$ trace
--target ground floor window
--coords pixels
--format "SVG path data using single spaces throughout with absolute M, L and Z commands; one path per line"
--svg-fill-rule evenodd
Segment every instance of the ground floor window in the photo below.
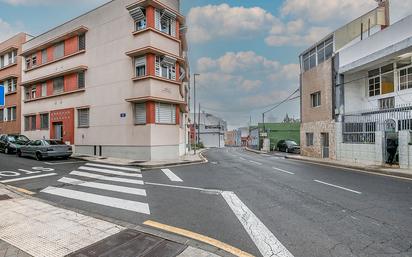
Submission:
M 25 126 L 25 131 L 32 131 L 36 130 L 36 115 L 31 115 L 29 116 L 25 116 L 25 122 L 24 120 L 25 124 L 24 124 Z
M 81 128 L 88 128 L 89 126 L 89 119 L 90 109 L 88 108 L 81 108 L 83 109 L 78 109 L 78 127 Z
M 312 94 L 311 95 L 311 107 L 317 107 L 321 105 L 321 93 L 320 91 Z
M 146 103 L 136 103 L 135 106 L 135 124 L 138 125 L 146 124 Z
M 314 134 L 312 133 L 306 133 L 306 146 L 313 146 L 314 144 Z
M 17 118 L 17 113 L 16 115 L 17 107 L 13 106 L 15 107 L 11 107 L 5 108 L 3 112 L 4 112 L 2 116 L 3 116 L 4 121 L 15 121 Z
M 167 124 L 176 124 L 176 106 L 173 104 L 160 103 L 156 103 L 156 114 L 155 112 L 156 119 L 156 123 Z
M 364 123 L 360 122 L 356 123 L 357 122 L 353 123 L 344 123 L 343 126 L 343 143 L 350 143 L 369 144 L 373 144 L 375 143 L 375 139 L 376 123 L 374 122 L 368 122 Z
M 43 113 L 45 114 L 40 114 L 40 128 L 43 129 L 49 129 L 49 114 L 47 113 Z

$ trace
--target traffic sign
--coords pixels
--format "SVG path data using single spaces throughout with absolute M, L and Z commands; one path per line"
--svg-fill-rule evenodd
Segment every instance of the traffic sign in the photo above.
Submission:
M 4 85 L 0 84 L 0 107 L 4 107 L 5 105 L 5 90 Z

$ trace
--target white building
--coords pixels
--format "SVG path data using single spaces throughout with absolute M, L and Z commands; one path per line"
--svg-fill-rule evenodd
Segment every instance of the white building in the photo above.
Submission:
M 204 147 L 212 147 L 221 148 L 225 146 L 225 134 L 227 130 L 227 122 L 222 119 L 211 114 L 207 113 L 200 113 L 200 124 L 199 121 L 199 114 L 196 114 L 196 125 L 197 123 L 196 132 L 200 142 L 203 143 Z M 193 119 L 193 113 L 192 116 Z
M 335 112 L 339 114 L 336 126 L 337 160 L 353 161 L 362 163 L 380 165 L 388 161 L 389 155 L 388 146 L 394 142 L 398 144 L 398 157 L 395 157 L 395 163 L 399 162 L 400 168 L 412 168 L 412 150 L 411 141 L 412 117 L 412 16 L 408 16 L 402 20 L 367 38 L 341 50 L 338 55 L 339 62 L 338 75 L 341 83 L 336 91 L 337 104 Z

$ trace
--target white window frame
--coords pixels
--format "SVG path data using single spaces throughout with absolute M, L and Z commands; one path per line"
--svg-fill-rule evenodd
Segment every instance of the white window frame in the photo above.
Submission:
M 404 90 L 412 89 L 412 65 L 408 65 L 410 66 L 403 67 L 398 70 L 398 89 L 399 91 Z M 406 87 L 404 88 L 402 88 L 402 87 L 401 77 L 406 77 L 404 78 L 406 79 L 404 83 L 405 85 L 406 83 Z M 404 71 L 406 72 L 406 75 L 402 76 L 401 75 L 401 72 Z M 411 73 L 408 72 L 408 70 L 411 70 Z M 409 84 L 411 85 L 409 88 Z
M 41 86 L 41 97 L 46 97 L 47 95 L 47 82 L 43 82 Z
M 147 63 L 146 56 L 137 56 L 139 57 L 135 57 L 134 60 L 135 77 L 143 77 L 147 75 Z M 138 68 L 141 68 L 144 67 L 144 73 L 143 75 L 139 75 L 138 72 Z
M 30 91 L 30 98 L 33 99 L 37 98 L 37 86 L 33 86 Z
M 54 60 L 60 59 L 64 57 L 65 47 L 65 42 L 63 41 L 61 42 L 60 42 L 54 45 L 54 52 L 53 56 Z M 61 50 L 62 51 L 61 56 L 56 54 L 61 52 L 58 50 Z
M 176 80 L 176 63 L 173 65 L 167 63 L 163 63 L 162 61 L 163 57 L 157 55 L 155 58 L 155 66 L 156 76 L 164 78 L 171 80 Z
M 177 120 L 176 113 L 176 105 L 174 104 L 161 103 L 157 102 L 155 108 L 155 120 L 156 124 L 166 124 L 175 125 Z
M 77 116 L 78 114 L 77 121 L 77 127 L 80 128 L 89 128 L 90 126 L 90 108 L 81 108 L 77 109 Z M 81 117 L 82 119 L 81 112 L 85 112 L 84 114 L 88 113 L 87 114 L 87 120 L 86 122 L 82 122 Z
M 321 105 L 321 91 L 317 91 L 319 92 L 315 92 L 310 95 L 311 105 L 312 108 L 320 107 Z

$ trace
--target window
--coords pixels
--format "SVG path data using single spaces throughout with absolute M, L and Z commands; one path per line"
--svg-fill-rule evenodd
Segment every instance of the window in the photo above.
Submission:
M 63 42 L 56 44 L 54 47 L 54 59 L 58 59 L 64 57 L 64 42 Z
M 314 49 L 313 48 L 310 52 L 309 60 L 310 68 L 311 69 L 317 65 L 316 60 L 317 56 L 316 58 L 316 50 Z
M 343 126 L 343 143 L 354 143 L 371 144 L 375 143 L 375 139 L 376 123 L 374 122 L 368 122 L 364 123 L 344 123 Z
M 80 36 L 79 34 L 78 41 L 78 47 L 79 51 L 84 50 L 85 50 L 86 46 L 86 39 L 85 34 L 81 34 Z
M 0 109 L 0 122 L 3 122 L 4 120 L 4 109 Z
M 155 66 L 156 76 L 162 77 L 173 80 L 176 80 L 176 60 L 172 58 L 165 56 L 164 57 L 156 56 L 156 61 Z
M 41 88 L 41 95 L 42 97 L 46 97 L 47 95 L 47 83 L 45 82 L 43 82 Z
M 176 36 L 176 15 L 166 9 L 161 11 L 160 10 L 156 10 L 155 15 L 155 25 L 156 29 L 162 31 L 162 32 L 172 36 Z
M 64 92 L 64 78 L 62 77 L 58 77 L 60 78 L 55 78 L 53 81 L 53 94 L 59 94 Z
M 140 57 L 136 57 L 135 60 L 135 76 L 137 77 L 141 77 L 146 75 L 146 57 L 144 56 Z
M 377 76 L 377 77 L 369 79 L 369 95 L 370 97 L 380 95 L 380 76 Z
M 38 55 L 34 54 L 32 56 L 32 64 L 33 68 L 35 66 L 37 66 L 37 56 Z
M 312 133 L 306 133 L 306 146 L 313 146 L 314 144 L 314 137 L 313 139 L 314 134 Z
M 10 107 L 5 109 L 5 113 L 3 114 L 5 119 L 3 120 L 8 121 L 15 121 L 17 117 L 16 116 L 16 107 L 14 106 L 15 107 Z
M 332 57 L 333 53 L 333 37 L 331 37 L 326 40 L 322 42 L 315 47 L 309 50 L 302 57 L 302 66 L 304 71 L 306 71 L 315 67 L 326 60 Z
M 403 90 L 412 88 L 412 67 L 408 68 L 406 68 L 399 71 L 399 86 L 400 90 Z
M 31 96 L 30 94 L 31 99 L 35 99 L 36 97 L 36 86 L 33 86 L 31 89 Z
M 48 59 L 47 61 L 47 49 L 43 49 L 41 53 L 42 58 L 41 63 L 43 64 L 47 63 Z
M 30 69 L 32 67 L 31 64 L 31 57 L 26 57 L 25 62 L 26 60 L 26 69 Z
M 379 107 L 381 110 L 386 109 L 394 108 L 395 106 L 395 99 L 394 97 L 391 97 L 387 98 L 379 99 Z
M 47 113 L 43 114 L 40 114 L 40 129 L 49 129 L 49 114 Z
M 78 109 L 78 127 L 81 128 L 88 128 L 89 126 L 89 108 L 84 108 L 82 109 Z
M 146 103 L 136 103 L 135 106 L 135 124 L 146 124 Z
M 7 93 L 11 93 L 16 92 L 17 82 L 17 78 L 11 78 L 7 80 L 6 80 L 3 82 L 5 90 L 6 95 Z
M 313 107 L 317 107 L 321 105 L 321 92 L 317 92 L 312 94 L 311 95 L 311 106 Z
M 146 12 L 145 8 L 139 7 L 137 7 L 130 10 L 129 11 L 129 12 L 135 23 L 135 30 L 138 31 L 146 28 Z
M 79 89 L 83 89 L 85 86 L 85 75 L 84 71 L 80 72 L 78 74 L 78 87 Z
M 15 64 L 17 60 L 17 50 L 15 50 L 13 51 L 8 54 L 9 60 L 9 64 Z
M 2 56 L 4 55 L 0 56 L 0 68 L 3 68 L 5 66 L 4 61 L 4 56 Z
M 30 98 L 30 94 L 31 88 L 29 87 L 25 87 L 25 100 L 29 100 Z
M 156 103 L 156 114 L 155 112 L 156 119 L 156 123 L 167 124 L 176 124 L 176 108 L 174 104 Z

